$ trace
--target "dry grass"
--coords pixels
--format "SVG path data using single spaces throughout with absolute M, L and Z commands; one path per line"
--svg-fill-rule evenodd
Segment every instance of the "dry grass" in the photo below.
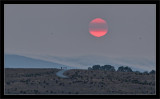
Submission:
M 70 70 L 65 72 L 65 76 L 66 75 L 70 77 L 67 79 L 60 78 L 55 75 L 57 71 L 60 71 L 57 69 L 5 69 L 5 94 L 155 94 L 155 75 L 148 75 L 132 73 L 120 72 L 113 72 L 98 70 Z

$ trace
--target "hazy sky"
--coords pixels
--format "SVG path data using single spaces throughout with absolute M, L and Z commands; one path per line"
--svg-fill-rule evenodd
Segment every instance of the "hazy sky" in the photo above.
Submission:
M 156 52 L 156 5 L 152 4 L 98 4 L 84 4 L 86 5 L 78 4 L 42 4 L 5 4 L 4 9 L 4 35 L 5 53 L 20 54 L 28 53 L 35 54 L 51 55 L 62 56 L 68 56 L 98 55 L 124 57 L 134 57 L 147 58 L 153 61 L 155 60 Z M 89 22 L 96 18 L 101 18 L 107 21 L 109 32 L 104 36 L 99 38 L 92 36 L 89 32 Z

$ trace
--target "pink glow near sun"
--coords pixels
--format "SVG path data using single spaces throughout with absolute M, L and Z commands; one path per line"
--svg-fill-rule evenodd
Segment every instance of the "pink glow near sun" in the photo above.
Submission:
M 97 19 L 92 20 L 89 25 L 89 30 L 90 34 L 91 34 L 96 37 L 100 37 L 105 35 L 106 33 L 107 35 L 108 30 L 108 26 L 105 20 L 104 20 L 100 18 L 95 18 Z
M 105 35 L 108 31 L 106 30 L 102 30 L 104 31 L 90 31 L 90 35 L 91 34 L 96 37 L 100 37 Z
M 106 23 L 106 21 L 100 18 L 97 18 L 93 20 L 92 19 L 91 23 Z

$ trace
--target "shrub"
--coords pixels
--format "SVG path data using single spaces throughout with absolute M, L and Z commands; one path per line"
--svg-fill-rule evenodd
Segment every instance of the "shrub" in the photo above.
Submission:
M 153 70 L 148 73 L 150 74 L 155 74 L 156 72 L 157 71 Z
M 122 72 L 133 72 L 131 68 L 127 66 L 126 67 L 120 66 L 122 67 L 119 67 L 117 71 Z
M 100 70 L 100 65 L 95 65 L 91 68 L 94 70 Z
M 102 70 L 113 71 L 115 71 L 115 68 L 113 66 L 109 65 L 105 65 L 101 67 Z

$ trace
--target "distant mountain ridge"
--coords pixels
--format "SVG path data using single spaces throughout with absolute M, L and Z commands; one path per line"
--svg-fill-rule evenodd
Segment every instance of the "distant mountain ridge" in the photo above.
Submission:
M 4 67 L 7 68 L 57 68 L 61 69 L 59 68 L 63 67 L 72 68 L 69 66 L 63 65 L 58 63 L 50 62 L 38 59 L 35 59 L 23 56 L 15 55 L 5 54 L 4 61 Z
M 25 55 L 25 54 L 21 56 L 22 55 L 10 54 L 5 54 L 5 67 L 8 68 L 28 68 L 59 68 L 64 66 L 71 69 L 89 69 L 87 68 L 97 64 L 102 66 L 103 65 L 111 65 L 115 67 L 115 69 L 118 69 L 118 67 L 123 66 L 127 66 L 131 67 L 134 71 L 142 71 L 140 72 L 154 70 L 155 66 L 154 62 L 151 61 L 147 59 L 141 58 L 133 58 L 135 57 L 127 58 L 112 57 L 100 56 L 93 55 L 77 56 L 71 56 L 67 57 L 61 56 L 43 55 L 35 55 L 37 54 Z
M 104 56 L 88 55 L 83 56 L 67 57 L 60 57 L 47 55 L 45 56 L 39 56 L 38 58 L 59 63 L 67 64 L 71 66 L 77 66 L 77 67 L 82 69 L 82 68 L 86 69 L 91 66 L 99 64 L 100 65 L 111 65 L 115 67 L 115 69 L 118 69 L 118 67 L 123 66 L 128 66 L 132 68 L 133 70 L 144 71 L 149 71 L 153 69 L 154 70 L 155 70 L 154 68 L 156 67 L 154 62 L 151 61 L 147 59 L 139 58 L 128 57 L 130 58 L 123 57 L 125 58 L 117 57 L 108 57 Z

